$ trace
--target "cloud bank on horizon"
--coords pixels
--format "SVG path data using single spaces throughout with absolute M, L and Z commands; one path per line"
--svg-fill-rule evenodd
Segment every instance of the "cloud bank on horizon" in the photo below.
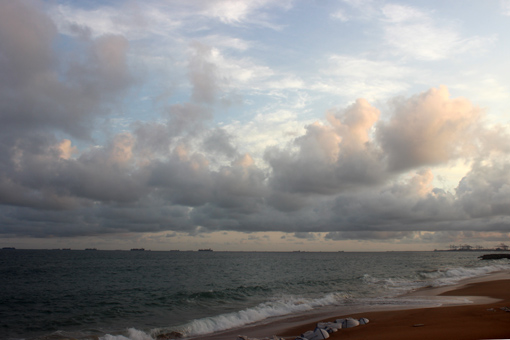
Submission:
M 330 241 L 367 240 L 374 242 L 442 243 L 469 240 L 480 242 L 505 242 L 510 236 L 510 152 L 508 58 L 509 1 L 473 3 L 471 7 L 439 2 L 335 1 L 314 4 L 303 1 L 200 1 L 93 1 L 0 1 L 0 238 L 97 237 L 103 235 L 201 235 L 214 232 L 285 233 L 296 239 Z M 471 25 L 480 15 L 493 20 L 477 27 Z

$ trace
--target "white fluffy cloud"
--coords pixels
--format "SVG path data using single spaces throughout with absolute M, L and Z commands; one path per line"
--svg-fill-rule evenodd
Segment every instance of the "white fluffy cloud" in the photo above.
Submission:
M 407 100 L 394 102 L 395 109 L 394 114 L 388 122 L 382 122 L 377 131 L 377 136 L 388 160 L 389 169 L 398 171 L 408 168 L 437 165 L 462 157 L 475 156 L 479 142 L 483 142 L 476 137 L 481 131 L 480 127 L 482 115 L 481 109 L 476 107 L 469 100 L 462 98 L 451 99 L 448 90 L 445 86 L 441 86 Z
M 457 27 L 441 27 L 437 25 L 433 18 L 433 13 L 426 13 L 410 6 L 392 4 L 388 4 L 382 8 L 383 20 L 385 22 L 384 29 L 384 39 L 389 46 L 395 49 L 395 53 L 421 60 L 440 60 L 445 59 L 453 55 L 463 53 L 470 51 L 475 52 L 494 42 L 495 38 L 491 36 L 485 37 L 474 36 L 465 38 L 459 33 Z

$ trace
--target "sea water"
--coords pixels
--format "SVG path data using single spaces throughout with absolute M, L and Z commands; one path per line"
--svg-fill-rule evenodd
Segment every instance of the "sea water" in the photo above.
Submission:
M 407 303 L 402 294 L 422 287 L 451 285 L 462 279 L 485 275 L 492 272 L 510 269 L 509 260 L 481 261 L 477 252 L 413 252 L 359 253 L 353 252 L 323 253 L 301 252 L 193 252 L 34 250 L 2 250 L 0 254 L 0 339 L 154 339 L 158 334 L 177 331 L 190 338 L 264 321 L 269 318 L 315 311 L 334 306 L 369 306 Z

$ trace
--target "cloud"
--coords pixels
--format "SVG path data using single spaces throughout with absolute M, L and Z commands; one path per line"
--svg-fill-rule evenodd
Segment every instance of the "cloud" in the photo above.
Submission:
M 64 139 L 58 146 L 58 148 L 60 151 L 60 157 L 67 160 L 71 158 L 73 154 L 77 154 L 78 152 L 77 148 L 74 146 L 72 146 L 72 142 L 68 139 Z
M 0 234 L 39 237 L 94 235 L 124 233 L 148 233 L 201 235 L 215 231 L 262 232 L 279 231 L 294 235 L 288 239 L 329 240 L 395 240 L 399 242 L 436 242 L 443 231 L 447 237 L 493 237 L 504 232 L 510 224 L 509 135 L 507 125 L 487 124 L 484 111 L 465 97 L 452 98 L 444 85 L 407 97 L 397 97 L 384 104 L 381 99 L 410 88 L 406 78 L 423 74 L 402 63 L 373 58 L 369 55 L 329 54 L 317 60 L 327 60 L 322 70 L 308 70 L 304 77 L 288 68 L 269 67 L 262 55 L 266 47 L 238 37 L 231 32 L 211 35 L 212 26 L 270 26 L 270 9 L 288 10 L 290 3 L 282 5 L 272 1 L 235 2 L 219 1 L 169 2 L 179 14 L 164 11 L 165 4 L 126 5 L 121 11 L 103 7 L 95 18 L 88 9 L 49 6 L 50 17 L 38 2 L 13 1 L 0 3 Z M 441 60 L 465 42 L 465 52 L 477 44 L 477 38 L 464 38 L 452 27 L 437 28 L 431 14 L 408 6 L 387 5 L 377 12 L 372 2 L 366 14 L 383 25 L 387 44 L 392 44 L 394 54 L 425 60 Z M 168 43 L 147 59 L 159 59 L 158 70 L 165 69 L 161 88 L 143 76 L 141 46 L 156 46 L 158 41 Z M 450 190 L 437 187 L 437 167 L 448 167 L 460 163 L 465 169 L 456 183 L 449 183 Z M 346 98 L 363 95 L 338 109 L 327 93 L 337 93 Z M 113 128 L 100 126 L 110 118 L 134 122 Z M 409 41 L 418 31 L 420 48 L 410 48 Z M 160 96 L 172 82 L 176 83 L 171 96 Z M 163 48 L 180 51 L 164 59 Z M 308 104 L 319 100 L 326 114 Z M 138 106 L 138 97 L 150 98 L 150 104 Z M 256 48 L 258 59 L 243 53 Z M 193 32 L 189 31 L 194 14 L 198 15 Z M 271 98 L 272 102 L 256 103 L 261 97 Z M 125 111 L 136 111 L 136 115 L 124 116 Z M 353 8 L 362 2 L 350 1 Z M 445 39 L 436 44 L 438 35 Z
M 261 169 L 251 155 L 239 153 L 237 142 L 226 130 L 202 125 L 210 115 L 203 106 L 189 103 L 167 107 L 167 121 L 149 124 L 135 124 L 133 133 L 123 132 L 114 135 L 105 146 L 80 150 L 67 139 L 62 140 L 43 134 L 21 139 L 15 144 L 4 145 L 0 194 L 5 224 L 1 231 L 5 234 L 41 236 L 48 235 L 87 235 L 104 233 L 176 231 L 194 234 L 222 230 L 250 232 L 261 231 L 293 232 L 299 238 L 326 232 L 326 240 L 357 239 L 375 240 L 394 239 L 417 242 L 417 231 L 437 232 L 446 228 L 453 231 L 478 231 L 503 230 L 508 224 L 507 171 L 508 166 L 503 157 L 509 150 L 494 147 L 507 138 L 500 130 L 497 141 L 484 139 L 492 130 L 483 128 L 481 111 L 464 98 L 450 98 L 446 88 L 440 87 L 405 99 L 399 98 L 391 103 L 392 114 L 383 120 L 378 109 L 362 98 L 344 109 L 332 109 L 327 113 L 325 121 L 311 124 L 287 146 L 266 148 L 267 165 Z M 433 168 L 423 168 L 460 159 L 473 159 L 473 168 L 461 181 L 455 192 L 448 192 L 433 186 Z M 478 220 L 484 218 L 491 222 L 480 225 Z
M 15 87 L 13 90 L 22 86 L 36 75 L 40 75 L 52 67 L 55 58 L 51 48 L 51 44 L 57 32 L 53 22 L 41 12 L 40 8 L 34 6 L 30 6 L 27 2 L 18 1 L 16 2 L 4 2 L 1 4 L 0 25 L 0 45 L 2 52 L 2 57 L 0 65 L 4 79 L 9 80 L 8 84 Z M 6 85 L 6 81 L 4 80 L 1 85 Z
M 383 241 L 388 241 L 393 242 L 397 240 L 409 238 L 413 238 L 416 233 L 411 231 L 407 232 L 393 232 L 391 231 L 387 232 L 383 232 L 375 231 L 377 232 L 367 231 L 354 231 L 352 232 L 332 232 L 328 233 L 325 237 L 326 240 L 333 240 L 337 241 L 344 240 L 369 240 L 376 241 L 374 240 Z
M 205 151 L 209 153 L 223 155 L 228 158 L 232 158 L 238 153 L 236 148 L 232 142 L 233 138 L 225 129 L 219 128 L 210 131 L 206 137 L 203 142 L 203 147 Z
M 313 83 L 312 87 L 318 91 L 329 93 L 350 98 L 355 98 L 361 95 L 365 98 L 371 100 L 376 99 L 387 98 L 403 91 L 407 89 L 410 85 L 407 80 L 411 76 L 420 77 L 422 72 L 401 64 L 396 63 L 383 60 L 372 60 L 365 57 L 356 57 L 349 55 L 330 55 L 325 63 L 326 66 L 320 70 L 321 78 Z
M 188 84 L 193 89 L 191 95 L 194 102 L 207 104 L 232 102 L 239 92 L 269 86 L 286 86 L 290 83 L 282 80 L 292 79 L 294 84 L 302 85 L 289 75 L 279 76 L 276 72 L 259 60 L 247 56 L 238 58 L 238 53 L 244 54 L 256 43 L 240 38 L 233 34 L 217 34 L 227 25 L 276 27 L 269 19 L 268 10 L 275 9 L 287 10 L 291 3 L 278 1 L 251 1 L 239 3 L 227 0 L 186 2 L 172 1 L 168 2 L 152 1 L 143 4 L 123 3 L 116 7 L 102 6 L 92 8 L 66 5 L 50 6 L 49 12 L 59 32 L 67 38 L 96 40 L 104 36 L 123 37 L 129 44 L 129 65 L 137 80 L 144 80 L 161 99 L 176 91 L 186 91 Z M 180 78 L 188 76 L 189 84 Z
M 465 38 L 461 36 L 457 29 L 454 25 L 442 27 L 439 27 L 433 18 L 433 13 L 428 13 L 409 6 L 393 4 L 387 4 L 381 8 L 384 33 L 384 38 L 387 44 L 394 49 L 395 53 L 414 58 L 427 61 L 441 60 L 456 54 L 478 51 L 493 43 L 495 39 L 494 37 L 484 37 L 474 36 Z
M 443 227 L 442 223 L 451 223 L 456 220 L 461 220 L 466 217 L 465 213 L 456 206 L 456 199 L 455 195 L 432 186 L 432 174 L 429 170 L 416 172 L 405 179 L 388 184 L 374 191 L 366 191 L 360 194 L 345 193 L 336 197 L 332 209 L 333 215 L 331 220 L 342 227 L 338 229 L 351 232 L 358 231 L 409 231 L 432 230 Z
M 314 241 L 319 239 L 318 237 L 315 233 L 303 232 L 297 232 L 293 234 L 295 238 L 301 239 L 305 239 L 310 241 Z
M 264 112 L 257 113 L 255 117 L 248 121 L 241 121 L 237 120 L 223 126 L 228 133 L 236 139 L 240 152 L 249 152 L 255 159 L 262 159 L 266 148 L 278 145 L 285 145 L 293 140 L 298 136 L 302 135 L 305 130 L 306 121 L 312 123 L 313 121 L 307 120 L 303 122 L 294 109 L 274 109 L 271 107 L 265 109 Z
M 339 20 L 343 22 L 345 22 L 349 21 L 349 17 L 346 15 L 344 11 L 340 9 L 333 13 L 331 15 L 332 18 Z
M 500 4 L 502 11 L 503 15 L 510 16 L 510 1 L 506 0 L 500 0 Z
M 286 149 L 282 149 L 275 147 L 267 149 L 265 158 L 272 168 L 271 186 L 285 192 L 307 194 L 333 194 L 349 188 L 366 185 L 373 185 L 383 179 L 384 173 L 379 165 L 381 155 L 379 153 L 377 148 L 372 147 L 368 137 L 371 129 L 379 116 L 379 111 L 364 100 L 360 100 L 343 111 L 331 113 L 328 117 L 330 125 L 324 125 L 317 122 L 307 127 L 306 134 L 295 139 L 293 145 Z
M 341 77 L 354 78 L 360 77 L 359 78 L 368 80 L 371 78 L 379 78 L 396 79 L 403 78 L 413 71 L 409 68 L 393 64 L 387 61 L 377 61 L 361 58 L 353 58 L 352 56 L 344 55 L 331 55 L 329 60 L 331 67 L 324 71 L 324 73 L 337 75 Z
M 91 119 L 107 114 L 123 92 L 133 83 L 126 64 L 127 42 L 122 36 L 105 36 L 95 39 L 76 40 L 76 44 L 81 47 L 66 57 L 52 49 L 57 37 L 56 28 L 48 16 L 27 2 L 19 1 L 2 3 L 0 18 L 0 48 L 3 52 L 0 61 L 0 72 L 5 80 L 0 83 L 0 117 L 2 121 L 2 130 L 11 132 L 18 131 L 45 130 L 58 129 L 78 138 L 90 138 Z
M 272 7 L 276 5 L 284 7 L 284 8 L 289 6 L 290 2 L 286 1 L 282 2 L 276 2 L 272 0 L 264 0 L 260 1 L 252 0 L 242 2 L 226 0 L 218 0 L 216 1 L 203 1 L 201 5 L 204 5 L 202 14 L 205 16 L 209 16 L 219 18 L 222 22 L 230 24 L 238 24 L 246 21 L 251 22 L 261 20 L 259 19 L 250 18 L 251 15 L 256 15 L 258 10 L 267 7 Z
M 355 10 L 356 14 L 354 17 L 358 19 L 365 20 L 373 20 L 373 18 L 377 16 L 378 12 L 378 4 L 373 0 L 343 0 L 342 2 L 346 4 L 351 8 Z
M 198 104 L 186 102 L 181 104 L 174 104 L 164 108 L 164 114 L 167 119 L 164 124 L 169 135 L 174 138 L 188 134 L 196 134 L 202 131 L 204 122 L 212 118 L 211 108 Z M 145 125 L 146 129 L 150 126 L 159 129 L 160 127 L 158 123 L 154 125 Z
M 223 35 L 213 34 L 214 35 L 209 35 L 201 38 L 201 41 L 205 43 L 206 45 L 231 49 L 239 51 L 246 51 L 252 47 L 252 43 L 248 41 L 238 38 Z
M 212 54 L 212 50 L 204 45 L 195 42 L 193 48 L 194 52 L 190 60 L 189 69 L 190 79 L 193 86 L 192 95 L 192 100 L 199 102 L 211 102 L 214 100 L 218 85 L 217 83 L 216 68 L 214 64 L 208 61 L 208 57 Z
M 412 7 L 393 4 L 389 4 L 382 7 L 382 12 L 386 18 L 387 21 L 393 23 L 400 23 L 414 21 L 425 21 L 429 19 L 427 14 Z
M 510 168 L 510 164 L 499 161 L 495 161 L 490 164 L 482 164 L 476 163 L 471 170 L 461 181 L 457 189 L 457 194 L 459 198 L 459 203 L 463 209 L 470 217 L 479 218 L 494 216 L 510 216 L 510 176 L 508 175 Z
M 228 166 L 222 166 L 216 171 L 210 169 L 208 160 L 200 153 L 191 153 L 183 147 L 177 147 L 174 156 L 165 162 L 154 162 L 150 169 L 151 174 L 148 183 L 151 187 L 157 187 L 159 195 L 172 204 L 195 207 L 206 206 L 210 209 L 223 208 L 235 211 L 251 211 L 256 210 L 256 201 L 261 199 L 264 195 L 265 189 L 263 184 L 264 174 L 254 165 L 250 155 L 245 155 L 236 159 Z
M 142 4 L 130 2 L 114 6 L 103 5 L 91 9 L 83 7 L 61 4 L 50 9 L 50 14 L 57 23 L 60 31 L 74 34 L 72 27 L 76 25 L 89 28 L 95 37 L 106 34 L 125 35 L 137 40 L 153 35 L 162 36 L 176 34 L 179 30 L 186 29 L 195 30 L 199 27 L 206 27 L 211 24 L 221 23 L 234 26 L 255 25 L 276 29 L 280 28 L 268 19 L 268 13 L 275 9 L 288 10 L 291 6 L 291 1 L 258 0 L 251 0 L 242 2 L 227 0 L 201 0 L 183 3 L 177 0 L 161 2 L 151 0 Z
M 142 184 L 143 173 L 136 171 L 131 171 L 131 167 L 128 163 L 132 156 L 131 151 L 132 141 L 130 135 L 119 135 L 108 147 L 94 149 L 84 152 L 77 158 L 61 158 L 61 143 L 51 145 L 49 140 L 41 138 L 34 140 L 29 144 L 15 146 L 12 150 L 15 159 L 6 182 L 18 186 L 18 191 L 4 191 L 4 203 L 15 203 L 10 201 L 23 193 L 26 201 L 15 204 L 32 206 L 36 202 L 42 206 L 46 204 L 71 201 L 75 203 L 90 204 L 94 201 L 110 202 L 108 201 L 127 202 L 136 201 L 145 191 Z M 59 209 L 67 209 L 69 204 L 63 204 Z
M 59 4 L 49 8 L 48 13 L 55 23 L 59 31 L 70 36 L 80 36 L 85 32 L 89 35 L 95 38 L 105 35 L 118 35 L 130 37 L 132 40 L 141 39 L 152 34 L 167 34 L 179 26 L 179 21 L 170 19 L 168 15 L 163 12 L 158 8 L 148 3 L 140 4 L 131 3 L 129 4 L 119 4 L 115 7 L 111 6 L 102 6 L 94 8 L 82 8 L 78 6 L 72 6 L 65 4 Z
M 377 129 L 377 137 L 387 158 L 389 170 L 399 171 L 411 168 L 441 164 L 462 157 L 474 156 L 477 148 L 476 142 L 482 117 L 482 111 L 464 98 L 451 99 L 446 86 L 436 88 L 407 100 L 394 102 L 394 113 L 388 122 L 381 122 Z

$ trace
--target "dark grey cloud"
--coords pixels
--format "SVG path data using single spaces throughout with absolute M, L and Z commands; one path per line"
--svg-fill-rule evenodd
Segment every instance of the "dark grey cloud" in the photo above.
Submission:
M 68 159 L 62 158 L 62 152 L 57 145 L 50 143 L 55 141 L 51 139 L 27 137 L 11 148 L 10 159 L 4 162 L 4 172 L 1 177 L 0 194 L 1 199 L 4 204 L 12 204 L 37 208 L 58 209 L 68 209 L 75 208 L 84 203 L 96 201 L 107 202 L 133 202 L 148 192 L 145 185 L 146 177 L 143 169 L 133 170 L 128 163 L 126 152 L 118 146 L 122 144 L 119 138 L 104 148 L 96 148 L 84 153 L 76 159 Z
M 176 155 L 172 157 L 166 162 L 155 162 L 151 167 L 150 176 L 148 182 L 149 185 L 155 188 L 160 188 L 160 195 L 174 204 L 190 206 L 198 206 L 206 204 L 212 197 L 211 189 L 213 184 L 212 174 L 207 170 L 207 161 L 203 155 L 192 155 L 189 159 L 182 149 L 180 157 Z M 182 162 L 182 158 L 188 158 Z
M 158 163 L 151 170 L 151 175 L 148 184 L 158 188 L 158 193 L 174 204 L 197 207 L 209 204 L 215 207 L 224 208 L 236 213 L 243 212 L 253 212 L 257 205 L 256 202 L 261 200 L 266 195 L 267 189 L 264 184 L 265 177 L 263 172 L 252 164 L 253 162 L 249 156 L 240 157 L 229 166 L 223 166 L 217 171 L 210 171 L 206 158 L 200 154 L 188 155 L 184 149 L 178 156 L 174 157 L 165 163 Z
M 0 71 L 2 75 L 2 92 L 12 85 L 12 90 L 11 95 L 15 94 L 16 90 L 22 89 L 25 84 L 33 80 L 34 76 L 43 74 L 48 70 L 55 66 L 55 57 L 52 49 L 51 44 L 57 32 L 53 23 L 48 17 L 41 13 L 41 9 L 25 1 L 5 1 L 0 4 L 0 51 L 2 58 L 0 58 Z
M 208 132 L 203 142 L 203 148 L 206 152 L 219 155 L 224 156 L 231 159 L 238 154 L 237 148 L 233 144 L 233 137 L 224 129 L 220 128 L 216 128 Z
M 379 241 L 383 241 L 392 240 L 390 241 L 399 240 L 405 238 L 409 238 L 414 236 L 417 232 L 409 231 L 402 231 L 398 232 L 390 231 L 367 231 L 361 230 L 363 231 L 339 232 L 331 232 L 326 235 L 324 239 L 337 240 L 369 240 L 373 241 L 375 240 Z
M 70 53 L 58 53 L 54 46 L 58 44 L 56 28 L 47 15 L 37 6 L 38 2 L 20 1 L 9 1 L 0 3 L 0 74 L 2 78 L 0 85 L 0 118 L 2 122 L 0 129 L 9 132 L 17 131 L 24 132 L 48 130 L 52 131 L 59 130 L 78 138 L 89 138 L 94 118 L 108 113 L 120 94 L 127 90 L 133 82 L 127 66 L 126 55 L 129 46 L 127 40 L 121 36 L 103 36 L 96 39 L 75 40 L 76 49 Z
M 183 104 L 175 104 L 166 108 L 166 114 L 169 118 L 167 123 L 169 131 L 173 136 L 181 135 L 185 132 L 191 133 L 195 133 L 203 128 L 204 121 L 212 118 L 212 113 L 210 109 L 201 105 L 193 103 L 185 103 Z
M 492 165 L 487 165 L 476 163 L 471 170 L 460 182 L 456 192 L 458 196 L 458 203 L 467 214 L 473 218 L 481 218 L 495 216 L 510 216 L 510 163 L 506 163 L 495 161 Z

